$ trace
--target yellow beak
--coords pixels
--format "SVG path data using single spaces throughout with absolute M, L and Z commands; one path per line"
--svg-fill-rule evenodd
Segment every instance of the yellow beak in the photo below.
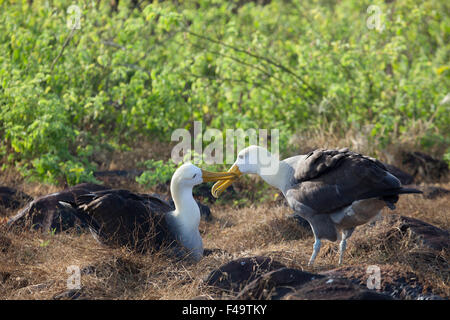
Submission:
M 218 198 L 221 193 L 226 190 L 226 188 L 232 184 L 234 180 L 235 180 L 240 176 L 242 175 L 237 165 L 233 165 L 228 171 L 228 172 L 233 174 L 233 177 L 229 179 L 226 179 L 222 181 L 219 181 L 213 185 L 211 192 L 212 194 L 215 198 Z
M 213 182 L 223 180 L 234 179 L 236 175 L 235 173 L 229 172 L 212 172 L 201 169 L 202 173 L 203 182 Z

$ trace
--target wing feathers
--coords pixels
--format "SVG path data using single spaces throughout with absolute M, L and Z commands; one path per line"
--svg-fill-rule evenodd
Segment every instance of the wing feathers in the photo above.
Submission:
M 379 160 L 350 151 L 346 148 L 338 150 L 328 150 L 320 149 L 312 151 L 305 157 L 299 160 L 295 166 L 294 178 L 296 182 L 291 193 L 295 200 L 308 206 L 319 213 L 330 213 L 349 205 L 355 201 L 375 197 L 391 196 L 390 200 L 395 201 L 394 197 L 402 192 L 401 183 L 395 176 L 391 175 Z

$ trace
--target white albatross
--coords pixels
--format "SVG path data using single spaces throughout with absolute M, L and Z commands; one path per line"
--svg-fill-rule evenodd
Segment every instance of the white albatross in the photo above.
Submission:
M 313 264 L 321 246 L 321 240 L 326 239 L 332 241 L 340 240 L 339 251 L 339 264 L 341 264 L 346 246 L 346 240 L 350 237 L 356 226 L 364 224 L 378 217 L 381 213 L 381 209 L 386 205 L 393 211 L 399 194 L 414 193 L 422 192 L 411 188 L 404 188 L 396 177 L 389 173 L 383 164 L 378 160 L 352 152 L 347 149 L 335 150 L 317 149 L 305 155 L 299 155 L 280 161 L 277 156 L 271 154 L 267 149 L 256 146 L 251 146 L 240 151 L 234 165 L 228 170 L 238 176 L 244 174 L 257 174 L 266 182 L 277 188 L 282 192 L 291 208 L 310 223 L 315 237 L 313 252 L 309 261 L 309 265 Z M 231 179 L 217 182 L 212 189 L 212 194 L 217 197 L 236 179 Z

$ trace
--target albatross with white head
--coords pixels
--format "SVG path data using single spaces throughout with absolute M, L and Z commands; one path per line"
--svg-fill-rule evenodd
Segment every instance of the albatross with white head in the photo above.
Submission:
M 293 210 L 310 223 L 315 237 L 315 242 L 309 264 L 313 264 L 321 246 L 321 239 L 333 241 L 340 239 L 340 247 L 339 264 L 341 264 L 346 246 L 346 239 L 350 237 L 356 226 L 369 222 L 381 214 L 381 209 L 386 205 L 393 210 L 400 194 L 413 193 L 421 193 L 421 191 L 410 188 L 404 188 L 396 177 L 389 173 L 383 164 L 377 160 L 345 149 L 335 150 L 317 149 L 305 155 L 299 155 L 280 161 L 276 155 L 272 155 L 267 149 L 257 146 L 251 146 L 240 151 L 236 160 L 229 172 L 236 174 L 234 178 L 217 182 L 212 189 L 212 194 L 217 197 L 239 176 L 243 174 L 257 174 L 266 182 L 280 190 Z
M 106 234 L 101 238 L 107 238 L 122 233 L 129 235 L 139 234 L 132 241 L 126 240 L 125 244 L 133 241 L 137 242 L 148 239 L 150 233 L 154 232 L 156 226 L 156 236 L 150 236 L 151 241 L 159 243 L 169 239 L 176 239 L 188 252 L 190 257 L 197 261 L 203 257 L 203 242 L 199 231 L 200 215 L 200 209 L 192 194 L 193 187 L 204 182 L 213 182 L 224 179 L 232 179 L 237 174 L 225 172 L 211 172 L 201 169 L 190 163 L 184 163 L 174 173 L 171 180 L 170 189 L 174 206 L 154 195 L 135 194 L 125 190 L 110 190 L 95 192 L 78 198 L 77 208 L 97 220 L 96 222 L 98 226 L 112 224 L 110 231 L 105 233 L 103 228 L 99 227 L 99 234 Z M 127 225 L 133 226 L 121 232 L 117 229 L 124 220 L 128 221 Z M 117 197 L 123 198 L 117 202 Z M 151 222 L 146 222 L 150 218 Z
M 212 182 L 220 180 L 233 179 L 237 174 L 224 172 L 211 172 L 201 169 L 190 163 L 185 163 L 177 169 L 172 177 L 170 189 L 176 210 L 171 211 L 166 214 L 166 220 L 170 230 L 185 248 L 191 251 L 193 257 L 198 261 L 203 255 L 203 244 L 201 236 L 198 229 L 200 221 L 200 209 L 192 194 L 193 187 L 204 182 Z
M 192 194 L 193 187 L 203 182 L 209 182 L 234 178 L 236 174 L 225 172 L 211 172 L 201 169 L 190 163 L 186 163 L 180 166 L 173 174 L 170 188 L 174 205 L 164 200 L 159 195 L 139 194 L 123 189 L 111 189 L 97 184 L 81 184 L 62 191 L 41 197 L 31 202 L 14 216 L 3 222 L 9 225 L 24 223 L 24 227 L 33 227 L 40 226 L 44 232 L 57 226 L 64 230 L 63 222 L 70 222 L 67 227 L 74 227 L 78 220 L 82 226 L 87 226 L 98 241 L 104 244 L 112 246 L 125 246 L 140 252 L 161 248 L 165 244 L 173 244 L 176 239 L 186 250 L 175 246 L 175 253 L 185 255 L 187 251 L 188 255 L 198 261 L 203 255 L 203 242 L 198 229 L 200 220 L 200 209 Z

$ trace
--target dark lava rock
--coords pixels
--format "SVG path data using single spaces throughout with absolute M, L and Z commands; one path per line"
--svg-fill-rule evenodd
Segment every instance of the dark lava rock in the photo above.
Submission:
M 355 284 L 350 281 L 351 280 L 343 279 L 322 278 L 307 282 L 302 286 L 293 292 L 288 294 L 283 297 L 283 300 L 392 300 L 392 298 L 388 295 L 376 292 Z
M 17 209 L 23 206 L 27 203 L 33 200 L 33 198 L 25 193 L 21 191 L 11 188 L 4 186 L 0 186 L 0 213 L 7 209 Z
M 288 293 L 292 293 L 295 289 L 312 280 L 323 278 L 323 275 L 313 274 L 296 269 L 286 268 L 282 268 L 264 274 L 253 281 L 243 288 L 243 290 L 238 294 L 237 299 L 248 300 L 255 300 L 268 299 L 279 300 Z
M 421 242 L 421 244 L 431 249 L 439 251 L 443 249 L 450 249 L 450 232 L 447 231 L 417 219 L 409 217 L 403 216 L 398 217 L 401 223 L 399 229 L 404 233 L 409 231 L 414 236 Z
M 434 199 L 436 198 L 445 196 L 450 194 L 450 190 L 448 190 L 444 188 L 431 186 L 426 186 L 428 187 L 422 187 L 421 189 L 423 192 L 423 197 L 427 199 Z
M 404 185 L 408 185 L 413 183 L 414 181 L 414 177 L 411 175 L 392 165 L 383 163 L 388 171 L 399 179 L 403 186 Z
M 209 285 L 227 291 L 239 292 L 243 287 L 263 274 L 286 266 L 281 263 L 269 257 L 259 256 L 252 257 L 240 258 L 227 263 L 223 265 L 209 274 L 205 281 Z
M 442 160 L 436 159 L 426 154 L 419 152 L 406 152 L 403 156 L 403 164 L 414 177 L 424 181 L 437 181 L 448 176 L 449 170 L 448 164 Z
M 420 297 L 429 297 L 431 294 L 431 289 L 427 288 L 419 281 L 419 277 L 414 273 L 410 271 L 405 271 L 403 266 L 393 265 L 383 264 L 385 265 L 377 265 L 380 271 L 380 286 L 377 292 L 386 294 L 396 299 L 407 300 L 413 300 L 420 299 Z M 343 267 L 321 272 L 322 275 L 333 278 L 344 278 L 350 280 L 356 285 L 367 286 L 369 278 L 373 273 L 368 269 L 369 265 L 353 265 L 355 266 Z
M 416 249 L 433 254 L 437 251 L 450 248 L 450 232 L 420 220 L 413 218 L 394 214 L 390 214 L 383 217 L 384 218 L 370 225 L 362 226 L 360 230 L 367 229 L 367 231 L 372 230 L 378 230 L 379 234 L 377 236 L 382 240 L 395 245 L 404 239 L 409 243 L 417 246 Z M 407 253 L 403 251 L 399 253 Z

